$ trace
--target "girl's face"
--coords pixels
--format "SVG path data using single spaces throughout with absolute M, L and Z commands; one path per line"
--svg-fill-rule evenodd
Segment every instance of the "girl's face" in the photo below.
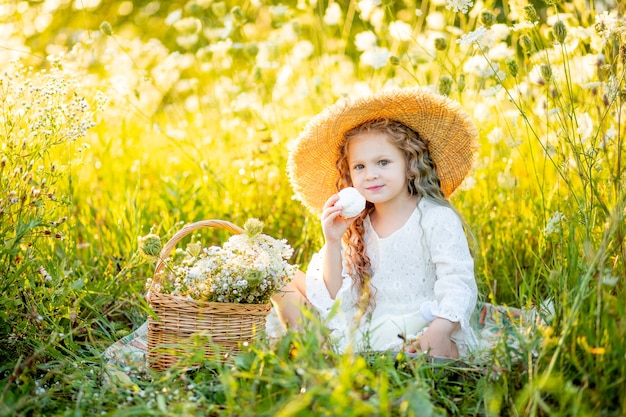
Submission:
M 348 165 L 353 186 L 369 201 L 376 205 L 407 201 L 411 197 L 407 185 L 407 165 L 403 152 L 391 143 L 386 133 L 378 131 L 370 131 L 353 136 L 348 144 Z

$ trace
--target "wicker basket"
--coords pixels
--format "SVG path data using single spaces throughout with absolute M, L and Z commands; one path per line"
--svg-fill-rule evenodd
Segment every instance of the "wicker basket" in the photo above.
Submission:
M 153 291 L 152 287 L 160 282 L 165 265 L 163 260 L 167 258 L 176 244 L 184 237 L 201 228 L 214 228 L 227 230 L 240 235 L 244 230 L 229 222 L 220 220 L 206 220 L 186 225 L 165 244 L 156 267 L 151 289 L 148 294 L 148 301 L 156 316 L 148 318 L 148 359 L 151 367 L 160 370 L 166 370 L 175 364 L 183 357 L 193 354 L 198 344 L 198 338 L 206 338 L 204 345 L 206 358 L 217 361 L 224 361 L 228 356 L 238 353 L 243 342 L 249 342 L 264 331 L 266 317 L 270 310 L 272 304 L 250 304 L 207 302 L 198 301 Z

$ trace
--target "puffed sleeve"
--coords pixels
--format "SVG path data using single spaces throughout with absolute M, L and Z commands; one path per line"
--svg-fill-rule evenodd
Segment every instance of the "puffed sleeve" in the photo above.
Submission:
M 432 216 L 426 231 L 430 250 L 430 255 L 436 271 L 436 280 L 433 288 L 438 305 L 433 308 L 433 315 L 460 323 L 460 328 L 452 338 L 468 345 L 476 345 L 476 337 L 469 323 L 477 301 L 477 287 L 474 272 L 474 263 L 470 253 L 465 233 L 460 218 L 451 208 L 440 206 L 433 209 Z

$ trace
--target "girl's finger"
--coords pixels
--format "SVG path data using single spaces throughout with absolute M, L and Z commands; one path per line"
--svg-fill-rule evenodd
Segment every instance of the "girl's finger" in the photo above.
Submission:
M 323 207 L 323 209 L 326 209 L 333 206 L 339 200 L 339 196 L 338 194 L 334 194 L 327 200 Z

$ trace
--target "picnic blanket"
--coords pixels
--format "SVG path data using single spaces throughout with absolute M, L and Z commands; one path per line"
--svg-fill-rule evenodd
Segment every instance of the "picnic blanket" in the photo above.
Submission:
M 524 309 L 486 303 L 479 303 L 473 318 L 473 325 L 478 335 L 479 345 L 476 349 L 484 354 L 492 351 L 499 344 L 504 344 L 515 349 L 519 346 L 520 340 L 537 325 L 545 324 L 550 319 L 551 309 L 549 303 L 545 303 L 541 309 Z M 147 368 L 147 352 L 148 322 L 146 321 L 133 332 L 114 343 L 105 350 L 104 355 L 108 362 L 113 365 L 143 369 Z

